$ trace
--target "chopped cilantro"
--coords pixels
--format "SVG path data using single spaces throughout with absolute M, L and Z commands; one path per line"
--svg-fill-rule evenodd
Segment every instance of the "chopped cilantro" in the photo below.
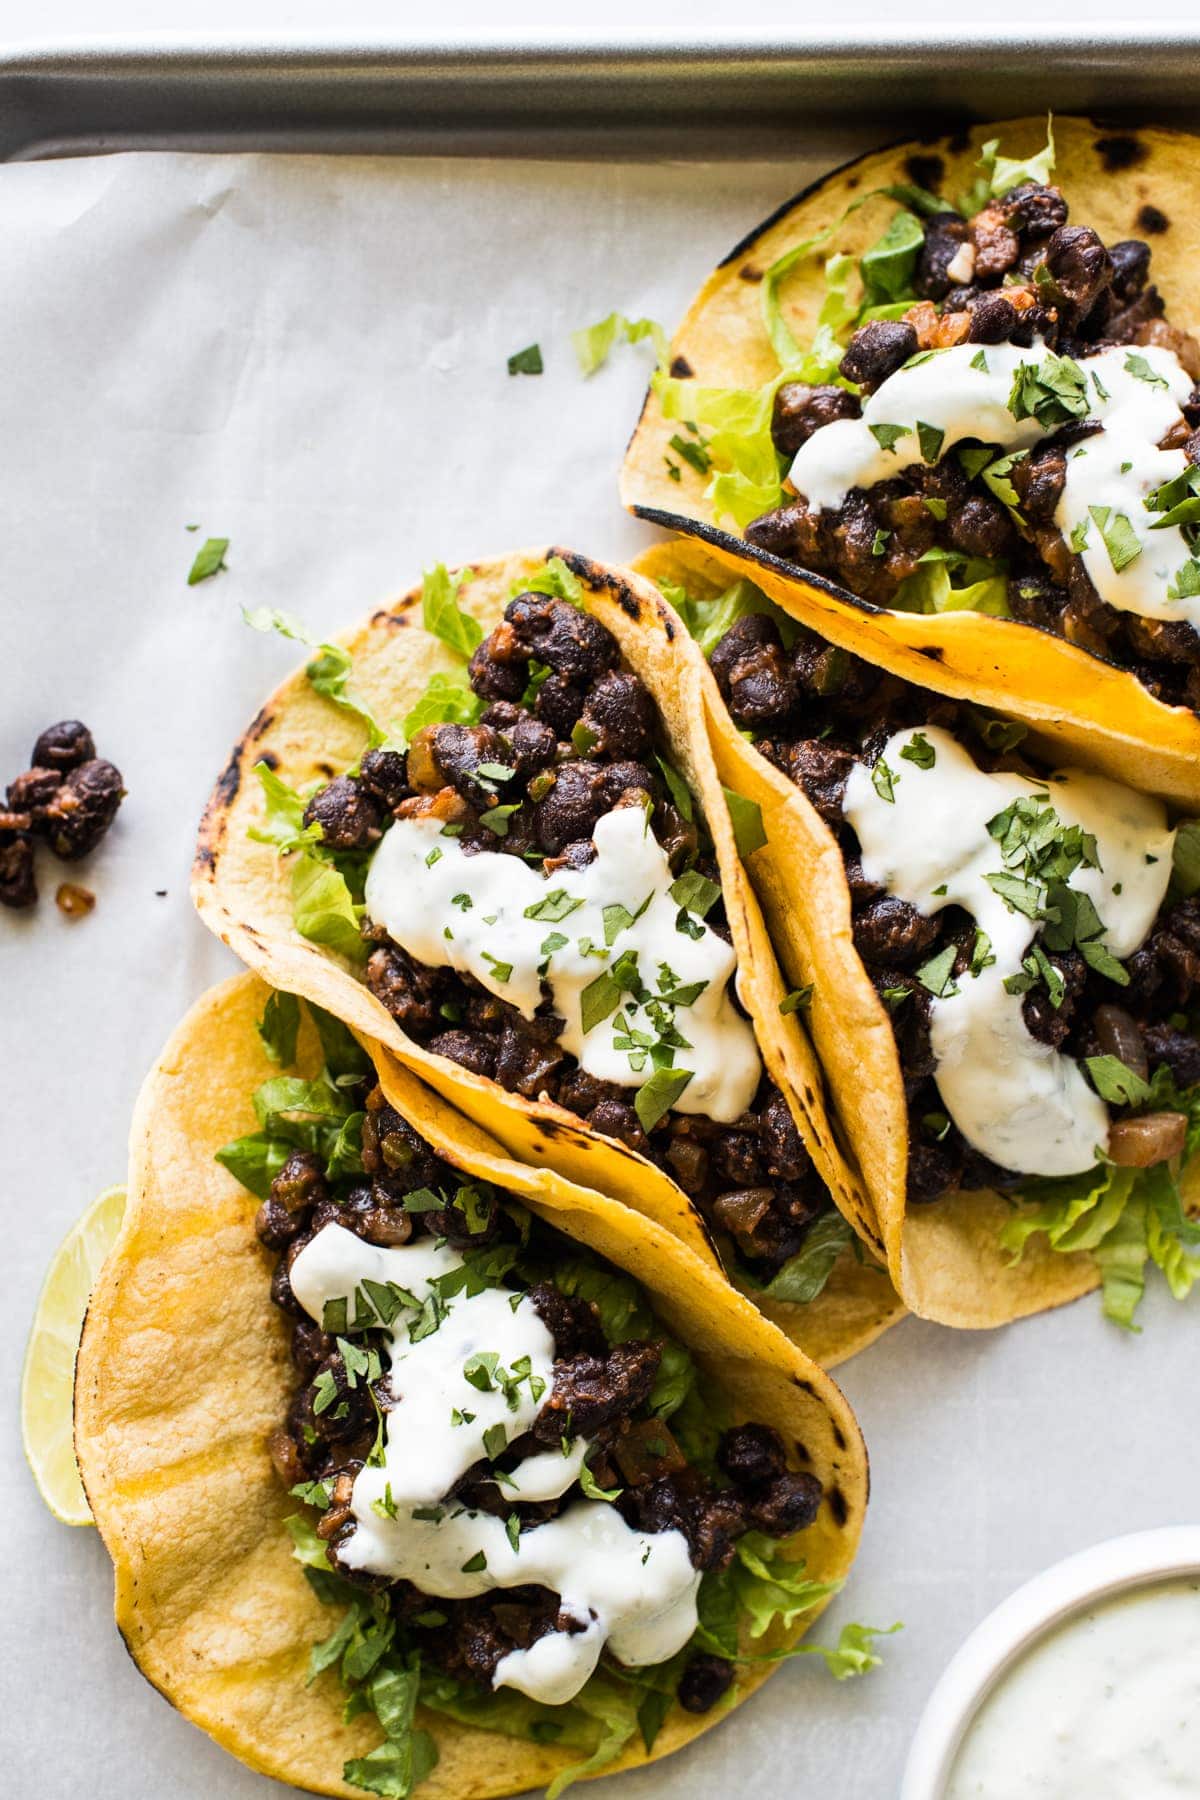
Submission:
M 1134 377 L 1150 385 L 1166 388 L 1170 385 L 1163 376 L 1156 372 L 1145 357 L 1135 352 L 1131 352 L 1125 357 L 1124 368 Z
M 909 741 L 900 751 L 901 758 L 911 762 L 922 770 L 927 770 L 935 766 L 936 752 L 923 732 L 918 731 L 913 734 Z
M 509 356 L 507 360 L 507 368 L 509 376 L 522 375 L 542 375 L 544 367 L 540 345 L 534 343 L 522 350 Z
M 1114 572 L 1119 573 L 1140 555 L 1143 547 L 1128 517 L 1123 513 L 1113 513 L 1111 508 L 1102 506 L 1090 506 L 1089 513 L 1100 532 L 1111 562 Z
M 867 427 L 885 453 L 895 454 L 895 446 L 899 439 L 909 434 L 910 428 L 905 426 L 886 423 Z

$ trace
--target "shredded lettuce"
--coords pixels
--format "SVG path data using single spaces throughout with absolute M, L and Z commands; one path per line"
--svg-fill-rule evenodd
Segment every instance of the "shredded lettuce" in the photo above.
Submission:
M 297 931 L 308 940 L 332 949 L 354 963 L 365 961 L 367 949 L 361 936 L 359 923 L 364 908 L 354 903 L 344 874 L 332 864 L 307 855 L 296 855 L 292 867 L 292 892 L 293 918 Z
M 255 841 L 274 845 L 281 854 L 298 849 L 305 849 L 320 842 L 322 829 L 316 824 L 305 826 L 302 819 L 308 797 L 290 787 L 264 762 L 260 761 L 254 768 L 262 786 L 266 806 L 265 824 L 248 828 L 248 836 Z
M 917 569 L 901 583 L 891 603 L 894 609 L 927 614 L 967 610 L 1003 617 L 1010 615 L 1007 594 L 1007 567 L 1005 563 L 979 557 L 967 557 L 955 551 L 930 550 L 921 558 Z
M 451 572 L 441 563 L 423 573 L 422 588 L 423 626 L 464 660 L 468 659 L 483 638 L 482 628 L 474 618 L 459 607 L 458 596 L 467 577 L 466 571 Z
M 1101 1270 L 1104 1314 L 1118 1324 L 1136 1331 L 1135 1314 L 1144 1292 L 1147 1262 L 1160 1268 L 1175 1299 L 1185 1299 L 1200 1276 L 1200 1257 L 1188 1253 L 1191 1246 L 1200 1246 L 1200 1224 L 1187 1217 L 1175 1173 L 1166 1163 L 1139 1170 L 1104 1163 L 1078 1176 L 1027 1183 L 1020 1197 L 1029 1204 L 1004 1224 L 999 1240 L 1017 1262 L 1031 1237 L 1041 1233 L 1057 1253 L 1090 1252 Z M 1144 1110 L 1184 1112 L 1189 1122 L 1183 1164 L 1200 1148 L 1200 1087 L 1179 1091 L 1165 1065 L 1154 1072 Z
M 571 334 L 571 341 L 583 375 L 588 378 L 604 364 L 618 342 L 635 344 L 648 338 L 652 341 L 659 366 L 665 367 L 669 359 L 669 344 L 665 330 L 658 322 L 647 318 L 632 320 L 618 312 L 612 312 L 605 318 L 588 327 L 577 330 Z
M 275 609 L 262 607 L 254 610 L 242 609 L 245 623 L 260 632 L 275 632 L 288 639 L 318 650 L 319 654 L 306 666 L 305 674 L 313 689 L 339 707 L 362 720 L 367 725 L 370 747 L 377 747 L 388 740 L 388 734 L 351 686 L 352 658 L 343 647 L 319 640 L 306 626 L 291 614 Z
M 438 670 L 431 677 L 423 694 L 405 716 L 402 724 L 405 739 L 408 743 L 423 726 L 446 722 L 469 725 L 477 723 L 486 705 L 485 701 L 475 694 L 468 684 Z
M 746 580 L 739 580 L 717 595 L 705 600 L 694 598 L 684 588 L 668 583 L 659 584 L 663 595 L 679 614 L 688 630 L 706 657 L 710 657 L 717 645 L 737 620 L 752 613 L 774 618 L 786 647 L 792 647 L 798 632 L 797 624 L 752 583 Z
M 778 503 L 781 493 L 782 463 L 769 433 L 776 389 L 789 377 L 784 373 L 756 389 L 702 387 L 693 380 L 673 377 L 659 369 L 650 381 L 667 419 L 694 423 L 703 430 L 715 473 L 707 491 L 718 517 L 730 515 L 740 527 Z
M 837 1209 L 832 1209 L 817 1219 L 809 1229 L 802 1248 L 786 1262 L 765 1286 L 764 1292 L 771 1298 L 796 1304 L 810 1304 L 823 1290 L 842 1253 L 854 1243 L 854 1230 Z
M 959 200 L 958 209 L 968 217 L 1025 181 L 1046 185 L 1055 169 L 1055 150 L 1052 115 L 1047 116 L 1047 141 L 1042 150 L 1025 159 L 1013 159 L 999 155 L 999 138 L 989 140 L 982 146 L 977 165 L 981 172 L 974 186 Z
M 534 592 L 548 595 L 562 599 L 577 607 L 583 607 L 584 595 L 583 584 L 560 556 L 553 556 L 529 576 L 514 584 L 513 593 Z
M 875 1627 L 851 1622 L 842 1627 L 836 1646 L 831 1647 L 806 1643 L 797 1647 L 796 1654 L 814 1654 L 823 1657 L 828 1672 L 838 1681 L 859 1677 L 882 1665 L 882 1658 L 873 1647 L 873 1640 L 882 1636 L 890 1636 L 904 1628 L 899 1621 L 888 1628 Z
M 299 1001 L 295 995 L 273 990 L 269 995 L 261 1018 L 256 1027 L 259 1037 L 270 1060 L 283 1067 L 290 1067 L 295 1061 L 300 1018 Z
M 735 1605 L 747 1622 L 750 1637 L 759 1638 L 773 1625 L 791 1626 L 820 1601 L 840 1590 L 841 1581 L 822 1583 L 806 1578 L 804 1562 L 789 1559 L 776 1541 L 762 1534 L 751 1532 L 737 1540 L 735 1557 L 728 1572 Z

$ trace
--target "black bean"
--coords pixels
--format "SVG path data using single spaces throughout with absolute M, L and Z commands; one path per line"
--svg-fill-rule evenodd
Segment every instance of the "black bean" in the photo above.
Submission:
M 861 409 L 858 399 L 843 388 L 830 385 L 811 386 L 800 382 L 783 383 L 777 390 L 773 405 L 771 433 L 774 446 L 782 455 L 793 456 L 814 432 L 838 419 L 858 417 Z
M 110 762 L 94 758 L 68 770 L 57 793 L 44 812 L 40 825 L 54 853 L 66 860 L 77 860 L 92 851 L 110 828 L 125 793 L 121 774 Z
M 911 356 L 916 352 L 918 340 L 915 328 L 905 320 L 876 320 L 859 328 L 852 337 L 839 365 L 840 373 L 848 380 L 854 381 L 868 392 L 873 392 Z
M 31 761 L 32 766 L 52 769 L 64 773 L 96 758 L 95 744 L 90 730 L 79 720 L 64 720 L 48 727 L 39 736 L 34 746 Z
M 380 809 L 374 797 L 353 777 L 341 775 L 316 792 L 307 803 L 303 816 L 304 825 L 318 824 L 321 829 L 321 842 L 333 850 L 367 849 L 377 843 L 382 835 Z

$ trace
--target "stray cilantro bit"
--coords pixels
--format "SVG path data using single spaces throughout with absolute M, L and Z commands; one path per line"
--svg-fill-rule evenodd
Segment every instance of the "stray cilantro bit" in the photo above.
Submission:
M 1143 547 L 1128 517 L 1123 513 L 1113 514 L 1112 509 L 1102 506 L 1090 506 L 1089 513 L 1100 532 L 1115 573 L 1119 573 L 1140 555 Z
M 923 770 L 931 769 L 936 764 L 936 751 L 923 732 L 918 731 L 913 734 L 909 741 L 900 751 L 901 758 L 909 761 Z
M 916 428 L 922 459 L 926 464 L 936 464 L 941 454 L 945 434 L 943 430 L 919 420 Z
M 522 350 L 509 356 L 507 360 L 507 368 L 509 376 L 522 375 L 542 375 L 544 366 L 540 346 L 535 343 Z
M 499 838 L 506 838 L 509 832 L 511 816 L 520 809 L 520 802 L 494 806 L 480 815 L 480 823 Z
M 1085 1066 L 1099 1096 L 1110 1104 L 1124 1106 L 1143 1106 L 1151 1099 L 1151 1088 L 1148 1082 L 1115 1055 L 1099 1055 L 1085 1058 Z
M 712 467 L 711 458 L 703 444 L 699 442 L 691 442 L 676 434 L 669 439 L 670 447 L 700 475 L 706 475 Z
M 895 444 L 903 437 L 909 434 L 910 427 L 893 424 L 881 424 L 868 426 L 870 432 L 885 453 L 895 454 Z
M 195 556 L 187 577 L 187 585 L 192 586 L 212 577 L 218 572 L 227 568 L 224 559 L 230 542 L 229 538 L 208 538 Z
M 871 777 L 874 788 L 879 797 L 888 803 L 894 804 L 895 796 L 894 790 L 899 777 L 890 767 L 881 755 L 873 767 Z
M 1134 377 L 1150 385 L 1167 388 L 1169 385 L 1165 378 L 1156 371 L 1145 357 L 1131 351 L 1125 358 L 1124 367 Z
M 950 943 L 928 961 L 916 970 L 916 978 L 933 996 L 946 999 L 957 993 L 958 989 L 953 979 L 953 970 L 957 955 L 957 945 Z
M 693 1078 L 693 1072 L 680 1069 L 659 1068 L 637 1092 L 634 1103 L 636 1112 L 644 1130 L 648 1133 L 674 1105 Z
M 1087 415 L 1090 409 L 1086 376 L 1078 363 L 1071 358 L 1048 352 L 1041 363 L 1022 363 L 1015 373 L 1007 405 L 1012 416 L 1019 421 L 1033 416 L 1048 429 L 1054 429 Z
M 789 992 L 779 1004 L 779 1011 L 781 1015 L 787 1015 L 806 1010 L 810 1003 L 814 989 L 811 983 Z
M 764 847 L 768 841 L 763 823 L 761 809 L 757 803 L 724 786 L 723 790 L 739 855 L 745 860 L 756 851 Z

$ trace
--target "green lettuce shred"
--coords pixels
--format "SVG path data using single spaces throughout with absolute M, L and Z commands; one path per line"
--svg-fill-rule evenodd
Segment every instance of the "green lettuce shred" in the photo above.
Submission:
M 1168 1164 L 1135 1170 L 1106 1163 L 1080 1175 L 1026 1184 L 1021 1197 L 1028 1206 L 1005 1223 L 1000 1234 L 1001 1243 L 1017 1262 L 1032 1236 L 1042 1233 L 1053 1250 L 1062 1253 L 1089 1251 L 1101 1270 L 1103 1312 L 1126 1329 L 1139 1330 L 1134 1319 L 1145 1289 L 1147 1262 L 1159 1267 L 1174 1298 L 1185 1299 L 1200 1276 L 1200 1255 L 1190 1254 L 1191 1247 L 1200 1246 L 1200 1224 L 1189 1218 L 1183 1206 L 1177 1176 Z M 1200 1149 L 1200 1088 L 1179 1090 L 1165 1065 L 1154 1072 L 1144 1110 L 1183 1112 L 1188 1122 L 1183 1165 Z
M 359 718 L 367 727 L 370 748 L 378 747 L 388 741 L 388 734 L 351 686 L 352 658 L 343 647 L 319 640 L 306 626 L 292 615 L 280 610 L 263 607 L 254 610 L 242 609 L 244 622 L 258 632 L 275 632 L 288 639 L 316 649 L 319 653 L 305 668 L 306 677 L 314 690 L 343 710 Z
M 1007 594 L 1007 563 L 980 557 L 969 557 L 954 551 L 930 550 L 922 556 L 914 573 L 901 582 L 891 603 L 895 609 L 925 614 L 967 610 L 1003 617 L 1010 616 Z
M 958 208 L 965 216 L 970 216 L 1014 187 L 1026 182 L 1046 185 L 1055 169 L 1055 150 L 1052 115 L 1047 116 L 1047 141 L 1042 150 L 1025 159 L 1012 159 L 999 155 L 999 138 L 989 140 L 982 146 L 977 165 L 981 172 L 975 184 L 958 202 Z
M 635 344 L 648 338 L 652 341 L 659 366 L 665 366 L 669 358 L 669 344 L 665 330 L 658 322 L 648 318 L 631 319 L 618 312 L 613 312 L 593 325 L 574 331 L 570 337 L 582 374 L 588 378 L 605 363 L 618 342 Z

